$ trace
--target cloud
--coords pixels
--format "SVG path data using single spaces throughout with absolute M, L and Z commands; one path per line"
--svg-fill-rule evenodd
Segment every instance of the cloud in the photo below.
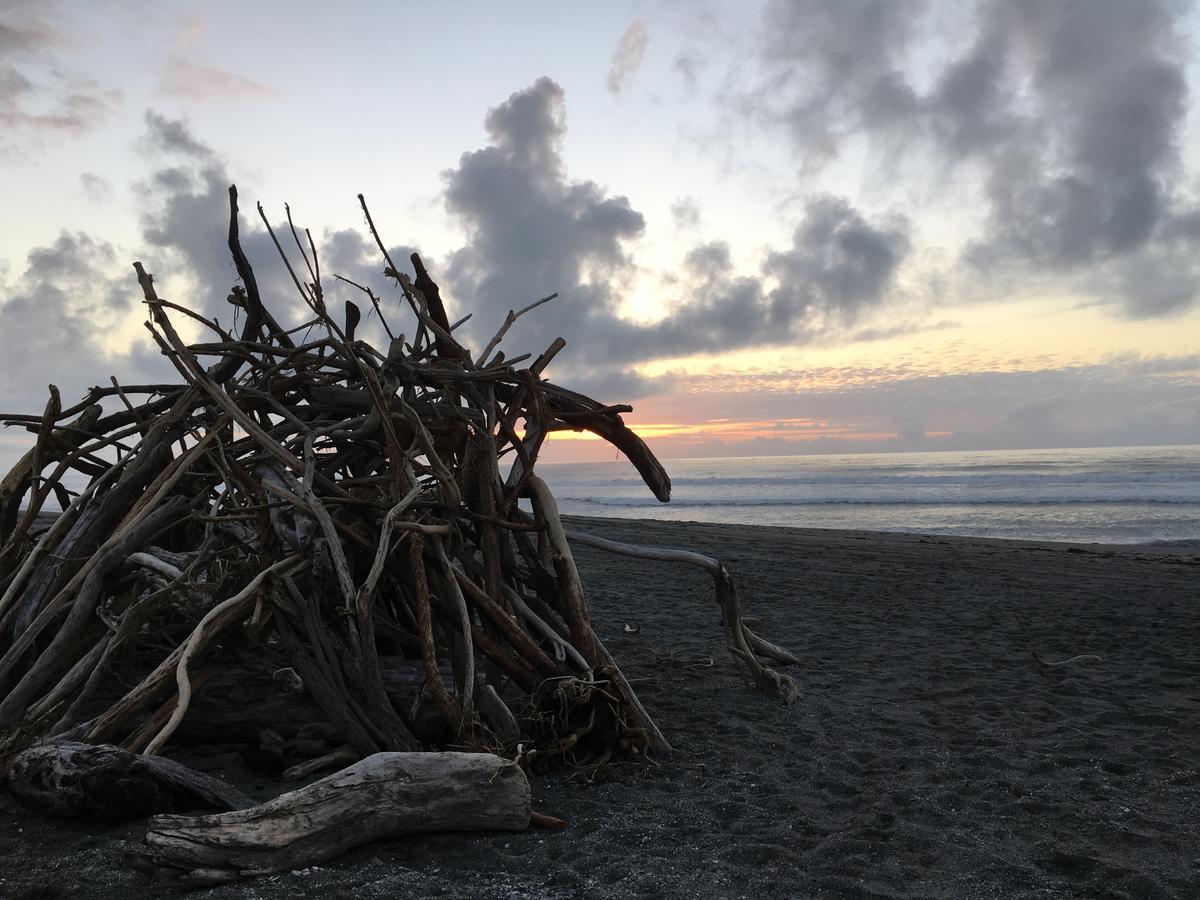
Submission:
M 108 88 L 62 64 L 53 50 L 66 41 L 66 33 L 53 19 L 53 7 L 35 13 L 33 5 L 16 4 L 0 7 L 0 46 L 4 59 L 0 68 L 0 155 L 21 155 L 46 140 L 62 136 L 73 137 L 91 132 L 104 123 L 123 99 L 121 91 Z
M 149 110 L 145 115 L 146 132 L 139 143 L 145 155 L 159 165 L 135 188 L 140 208 L 139 221 L 145 266 L 161 280 L 173 275 L 190 278 L 192 291 L 187 304 L 208 317 L 215 316 L 227 323 L 232 310 L 225 299 L 238 278 L 226 245 L 228 222 L 228 186 L 234 179 L 224 159 L 211 148 L 194 137 L 186 121 L 171 119 Z M 253 204 L 244 202 L 243 217 L 246 227 L 242 242 L 253 245 L 252 265 L 265 261 L 263 241 L 255 239 Z
M 1055 437 L 1060 432 L 1065 413 L 1073 403 L 1069 397 L 1058 395 L 1025 397 L 1003 410 L 1004 427 L 1010 429 L 1028 440 L 1043 444 Z
M 926 374 L 904 364 L 858 371 L 839 367 L 763 373 L 730 371 L 676 376 L 672 396 L 640 402 L 634 422 L 672 422 L 699 423 L 682 436 L 650 438 L 651 448 L 664 457 L 939 449 L 952 450 L 1200 443 L 1200 356 L 1146 357 L 1131 355 L 1092 364 Z M 785 423 L 798 422 L 810 423 L 803 429 Z
M 229 174 L 218 154 L 192 136 L 186 124 L 150 112 L 146 117 L 147 134 L 138 145 L 159 164 L 137 190 L 144 205 L 140 250 L 130 251 L 83 232 L 63 231 L 53 243 L 28 252 L 22 272 L 0 288 L 0 333 L 13 336 L 0 360 L 0 391 L 6 410 L 37 411 L 44 404 L 46 384 L 53 382 L 61 387 L 65 404 L 73 403 L 89 385 L 104 382 L 108 373 L 116 373 L 124 382 L 174 380 L 173 370 L 146 338 L 138 336 L 126 353 L 110 353 L 142 297 L 129 263 L 141 258 L 163 285 L 192 286 L 196 293 L 177 299 L 229 318 L 224 299 L 236 279 L 225 246 Z M 79 177 L 82 190 L 98 203 L 111 197 L 111 186 L 97 174 L 85 173 Z M 248 242 L 257 257 L 263 253 L 261 236 L 248 229 Z
M 101 176 L 86 172 L 79 175 L 80 187 L 90 203 L 101 204 L 109 202 L 112 198 L 113 193 L 111 184 Z
M 560 335 L 569 341 L 571 362 L 582 379 L 656 358 L 810 340 L 832 328 L 842 329 L 892 295 L 895 274 L 909 251 L 908 221 L 897 217 L 871 221 L 842 198 L 822 195 L 810 199 L 789 246 L 767 253 L 760 271 L 736 272 L 727 245 L 717 242 L 698 245 L 689 252 L 676 279 L 680 296 L 663 320 L 639 325 L 618 315 L 624 284 L 636 276 L 630 246 L 641 236 L 646 222 L 625 197 L 611 195 L 593 182 L 569 179 L 560 152 L 566 126 L 563 90 L 545 77 L 487 113 L 490 146 L 463 155 L 457 168 L 444 173 L 446 206 L 467 231 L 468 243 L 451 255 L 446 275 L 455 300 L 476 314 L 466 334 L 480 346 L 507 312 L 555 290 L 559 298 L 516 326 L 508 342 L 536 352 Z
M 72 403 L 90 385 L 104 382 L 111 371 L 123 381 L 175 381 L 175 372 L 149 341 L 139 335 L 126 352 L 110 353 L 108 349 L 141 301 L 141 292 L 129 263 L 139 258 L 156 277 L 160 292 L 230 326 L 233 311 L 225 299 L 238 279 L 227 248 L 228 186 L 236 178 L 223 157 L 193 134 L 187 123 L 150 111 L 145 116 L 146 132 L 137 145 L 154 166 L 135 190 L 142 208 L 138 250 L 119 249 L 87 233 L 64 231 L 52 244 L 29 251 L 22 272 L 7 284 L 0 278 L 0 333 L 14 337 L 0 357 L 0 393 L 5 411 L 41 411 L 50 381 L 60 385 L 65 403 Z M 241 243 L 253 266 L 265 302 L 283 323 L 301 322 L 306 312 L 266 230 L 257 223 L 252 186 L 242 185 Z M 377 295 L 392 303 L 389 313 L 400 313 L 388 288 L 380 287 L 382 267 L 376 247 L 354 231 L 327 232 L 317 239 L 328 299 L 334 304 L 348 297 L 362 302 L 361 294 L 333 280 L 335 271 L 375 287 Z M 290 251 L 300 276 L 309 279 L 284 221 L 272 223 Z M 84 174 L 80 185 L 91 194 L 106 195 L 110 188 L 100 176 Z M 407 261 L 408 246 L 390 250 L 397 261 Z M 362 331 L 377 328 L 368 312 Z M 397 327 L 410 325 L 397 315 Z
M 1166 4 L 1109 2 L 1077 7 L 1049 4 L 995 5 L 981 23 L 980 34 L 968 61 L 1004 48 L 1009 78 L 1026 77 L 1038 100 L 1035 110 L 1020 118 L 1010 93 L 990 92 L 991 107 L 1014 123 L 986 155 L 990 217 L 987 234 L 972 252 L 978 258 L 1013 257 L 1046 266 L 1086 265 L 1134 252 L 1148 245 L 1171 204 L 1167 186 L 1178 165 L 1178 140 L 1186 109 L 1185 62 L 1175 55 L 1175 18 Z
M 466 230 L 468 242 L 450 256 L 445 272 L 446 281 L 461 308 L 475 313 L 466 334 L 478 347 L 488 340 L 507 312 L 555 291 L 560 297 L 517 324 L 508 343 L 538 352 L 560 335 L 584 348 L 593 344 L 593 333 L 608 333 L 621 326 L 613 312 L 620 299 L 613 286 L 622 276 L 633 278 L 633 265 L 624 245 L 642 234 L 645 221 L 625 197 L 611 196 L 595 182 L 568 180 L 561 156 L 561 140 L 566 128 L 563 90 L 556 82 L 544 77 L 487 113 L 485 124 L 491 140 L 489 147 L 463 154 L 456 168 L 444 173 L 446 206 Z
M 200 102 L 243 99 L 276 94 L 274 89 L 232 70 L 201 62 L 196 59 L 196 53 L 203 44 L 209 29 L 207 20 L 202 14 L 194 12 L 178 12 L 176 26 L 168 41 L 168 50 L 158 90 L 167 97 L 177 100 Z
M 165 95 L 176 99 L 201 102 L 205 101 L 235 99 L 270 95 L 276 93 L 273 88 L 232 71 L 214 66 L 199 64 L 173 54 L 168 60 L 161 87 Z
M 825 322 L 840 324 L 854 321 L 864 308 L 879 303 L 885 296 L 900 265 L 910 250 L 907 221 L 899 217 L 880 223 L 870 223 L 844 199 L 827 195 L 819 195 L 808 200 L 805 218 L 795 230 L 792 247 L 769 255 L 763 270 L 779 281 L 779 287 L 771 294 L 768 327 L 789 327 L 798 320 L 804 320 L 808 326 Z
M 736 107 L 758 123 L 781 128 L 794 145 L 802 170 L 819 169 L 863 142 L 881 164 L 909 157 L 917 170 L 941 178 L 948 170 L 973 180 L 982 209 L 979 226 L 966 243 L 961 262 L 966 278 L 990 280 L 1000 291 L 1038 277 L 1101 300 L 1123 316 L 1145 317 L 1175 314 L 1193 305 L 1200 296 L 1199 234 L 1176 227 L 1200 208 L 1186 184 L 1180 153 L 1187 113 L 1189 45 L 1181 22 L 1188 5 L 1168 0 L 1050 3 L 980 0 L 968 14 L 949 2 L 851 0 L 833 5 L 809 0 L 773 0 L 765 7 L 755 48 L 752 88 L 735 94 Z
M 858 329 L 849 334 L 847 342 L 852 343 L 885 340 L 906 335 L 951 329 L 960 327 L 962 323 L 952 320 L 939 320 L 937 321 L 901 321 L 873 327 Z
M 143 138 L 143 146 L 151 150 L 177 154 L 203 162 L 213 162 L 217 160 L 217 155 L 209 146 L 194 137 L 188 124 L 184 119 L 174 120 L 148 109 L 144 118 L 147 130 Z
M 896 429 L 896 437 L 900 440 L 916 444 L 925 441 L 927 436 L 926 416 L 918 404 L 911 400 L 906 402 L 900 412 L 894 417 L 892 421 Z
M 758 273 L 739 273 L 732 263 L 729 246 L 721 241 L 697 245 L 688 252 L 682 268 L 685 301 L 676 304 L 662 321 L 621 336 L 621 345 L 608 352 L 634 360 L 782 344 L 802 344 L 836 332 L 857 321 L 865 312 L 888 299 L 894 288 L 894 276 L 908 252 L 907 222 L 899 218 L 883 222 L 870 222 L 843 198 L 820 194 L 809 199 L 789 247 L 768 252 Z
M 102 88 L 96 81 L 58 70 L 37 73 L 38 81 L 31 80 L 18 66 L 0 66 L 0 123 L 8 132 L 0 149 L 14 150 L 23 145 L 20 139 L 27 137 L 39 140 L 57 135 L 78 136 L 92 131 L 99 127 L 117 107 L 122 97 L 122 91 Z
M 685 90 L 688 96 L 694 96 L 699 88 L 701 72 L 706 68 L 706 63 L 703 57 L 698 54 L 680 52 L 674 59 L 672 65 L 673 70 L 678 73 L 684 82 Z
M 620 95 L 628 89 L 634 77 L 644 62 L 649 42 L 649 29 L 645 22 L 639 19 L 630 24 L 614 48 L 610 67 L 607 78 L 607 88 L 613 95 Z
M 183 278 L 189 287 L 188 306 L 228 327 L 234 310 L 226 301 L 232 287 L 240 282 L 227 245 L 229 185 L 240 181 L 225 157 L 195 136 L 188 122 L 148 111 L 145 116 L 146 132 L 138 143 L 145 155 L 159 164 L 137 189 L 141 202 L 140 227 L 145 264 L 162 279 L 168 276 Z M 399 291 L 382 277 L 384 265 L 375 243 L 356 231 L 327 231 L 314 233 L 326 300 L 332 305 L 351 299 L 364 309 L 363 336 L 369 340 L 382 339 L 370 330 L 377 326 L 368 298 L 334 278 L 335 273 L 372 288 L 383 304 L 393 330 L 414 334 L 409 309 L 399 303 Z M 256 210 L 253 184 L 240 182 L 240 243 L 252 266 L 263 301 L 282 324 L 293 327 L 310 315 Z M 311 278 L 279 204 L 263 203 L 299 280 L 306 284 Z M 399 244 L 388 248 L 393 259 L 404 268 L 413 248 Z M 304 241 L 300 209 L 293 211 L 298 232 Z
M 0 7 L 0 50 L 6 54 L 22 54 L 37 53 L 61 43 L 64 37 L 60 28 L 48 19 L 55 15 L 54 4 L 5 4 Z
M 670 206 L 670 210 L 676 231 L 690 231 L 699 227 L 701 220 L 701 211 L 694 197 L 680 197 Z
M 807 154 L 807 163 L 835 158 L 845 140 L 860 129 L 880 130 L 902 127 L 917 101 L 901 70 L 914 26 L 926 4 L 909 0 L 852 0 L 831 4 L 815 0 L 771 0 L 764 10 L 759 51 L 766 76 L 752 107 L 756 115 L 782 125 Z
M 14 54 L 36 52 L 62 42 L 62 36 L 59 30 L 36 11 L 33 4 L 6 4 L 0 11 L 0 50 L 7 54 Z
M 53 244 L 33 249 L 27 256 L 24 270 L 11 287 L 6 286 L 0 302 L 0 331 L 9 338 L 0 357 L 0 397 L 4 397 L 4 411 L 19 412 L 39 411 L 46 400 L 46 384 L 56 383 L 62 391 L 64 404 L 69 405 L 102 375 L 83 364 L 63 365 L 63 359 L 78 361 L 104 359 L 103 340 L 141 297 L 135 278 L 117 276 L 118 260 L 115 248 L 84 233 L 63 231 Z
M 931 376 L 910 370 L 839 372 L 840 388 L 802 381 L 813 373 L 704 377 L 676 375 L 651 381 L 632 367 L 652 359 L 769 345 L 889 336 L 872 318 L 905 296 L 898 277 L 914 255 L 914 227 L 905 217 L 867 212 L 842 197 L 816 193 L 801 207 L 789 241 L 765 251 L 757 264 L 738 267 L 728 245 L 714 241 L 692 245 L 678 266 L 668 315 L 656 322 L 633 322 L 619 314 L 638 269 L 634 255 L 646 221 L 629 200 L 592 181 L 571 177 L 561 155 L 566 122 L 564 91 L 545 77 L 511 96 L 486 115 L 487 142 L 444 174 L 446 206 L 467 234 L 466 245 L 429 263 L 460 313 L 475 313 L 461 334 L 478 349 L 508 312 L 556 289 L 562 296 L 519 323 L 506 341 L 508 353 L 539 352 L 561 333 L 570 342 L 561 364 L 572 368 L 568 383 L 608 401 L 649 397 L 644 406 L 654 411 L 654 392 L 670 389 L 673 413 L 693 420 L 753 415 L 767 421 L 828 421 L 897 437 L 889 446 L 1026 446 L 1039 441 L 1067 444 L 1200 441 L 1197 359 L 1114 359 L 1100 366 Z M 127 261 L 140 257 L 179 300 L 230 323 L 226 296 L 237 278 L 226 248 L 227 186 L 238 179 L 234 167 L 182 121 L 150 111 L 141 147 L 151 170 L 138 188 L 144 212 L 136 255 L 73 231 L 30 253 L 21 272 L 0 292 L 0 330 L 21 336 L 20 347 L 0 362 L 0 391 L 12 405 L 40 409 L 47 382 L 63 376 L 62 358 L 86 361 L 72 368 L 64 399 L 114 369 L 125 380 L 147 376 L 165 363 L 142 342 L 127 356 L 105 356 L 105 347 L 119 321 L 135 308 L 139 295 Z M 375 246 L 361 231 L 326 231 L 317 241 L 329 296 L 362 298 L 330 277 L 335 270 L 373 287 L 396 314 L 395 329 L 412 332 L 384 279 Z M 269 305 L 284 322 L 297 322 L 305 313 L 253 208 L 254 186 L 243 183 L 243 241 Z M 1200 228 L 1188 210 L 1171 209 L 1143 252 L 1184 253 Z M 1129 268 L 1130 287 L 1159 288 L 1169 283 L 1152 268 L 1140 275 Z M 792 442 L 786 429 L 770 434 L 784 453 L 813 447 Z M 279 230 L 302 278 L 305 272 L 283 222 Z M 391 253 L 402 266 L 411 248 L 400 244 Z M 934 326 L 906 321 L 902 331 Z M 1149 256 L 1125 253 L 1122 264 Z

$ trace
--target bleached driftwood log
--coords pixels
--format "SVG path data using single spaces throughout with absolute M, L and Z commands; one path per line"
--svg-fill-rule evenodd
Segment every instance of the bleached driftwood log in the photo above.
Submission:
M 170 815 L 155 816 L 150 822 L 144 846 L 134 853 L 134 863 L 195 885 L 209 885 L 316 864 L 376 839 L 429 831 L 524 830 L 531 821 L 531 791 L 525 775 L 517 763 L 491 754 L 399 752 L 378 753 L 321 780 L 257 806 L 228 813 L 193 817 Z
M 31 807 L 57 816 L 123 820 L 131 820 L 159 812 L 202 808 L 230 810 L 249 806 L 252 801 L 224 782 L 165 758 L 138 755 L 114 746 L 62 741 L 34 746 L 19 753 L 11 761 L 5 774 L 10 792 Z

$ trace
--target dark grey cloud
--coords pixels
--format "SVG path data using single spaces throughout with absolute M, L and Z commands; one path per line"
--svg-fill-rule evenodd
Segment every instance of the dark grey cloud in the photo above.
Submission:
M 757 115 L 780 123 L 806 151 L 806 164 L 833 159 L 847 137 L 863 129 L 906 129 L 919 100 L 902 72 L 910 40 L 927 4 L 918 0 L 845 0 L 834 4 L 817 0 L 772 0 L 765 8 L 761 25 L 761 57 L 767 75 L 760 95 L 750 107 Z
M 620 95 L 628 89 L 634 77 L 644 62 L 649 43 L 649 29 L 645 22 L 639 19 L 632 22 L 620 38 L 613 51 L 611 63 L 607 78 L 607 88 L 613 95 Z
M 1169 183 L 1178 172 L 1178 140 L 1186 109 L 1185 60 L 1177 54 L 1174 11 L 1165 3 L 1100 2 L 1080 5 L 1026 3 L 993 5 L 981 22 L 976 55 L 992 45 L 1005 48 L 1010 78 L 1028 77 L 1039 106 L 987 155 L 989 170 L 987 189 L 991 205 L 989 232 L 974 252 L 986 258 L 990 253 L 1055 267 L 1090 264 L 1145 248 L 1170 208 Z M 992 108 L 1012 110 L 1011 99 L 994 94 Z
M 685 256 L 680 279 L 684 299 L 674 305 L 664 319 L 652 325 L 627 327 L 605 351 L 615 358 L 633 361 L 703 352 L 719 352 L 755 346 L 806 343 L 840 334 L 871 310 L 891 298 L 895 289 L 895 275 L 909 251 L 908 222 L 898 218 L 885 222 L 871 222 L 842 198 L 819 194 L 809 199 L 789 247 L 768 252 L 758 272 L 744 273 L 734 265 L 728 245 L 721 241 L 696 245 Z
M 379 300 L 382 312 L 393 332 L 413 337 L 415 324 L 401 290 L 393 280 L 384 276 L 385 263 L 374 241 L 362 232 L 350 229 L 324 231 L 319 243 L 320 263 L 323 271 L 330 274 L 322 279 L 327 296 L 337 301 L 351 300 L 362 309 L 364 317 L 360 332 L 377 346 L 385 348 L 387 344 L 382 327 L 378 326 L 369 298 L 357 289 L 331 278 L 334 273 L 371 289 Z M 388 251 L 392 260 L 406 272 L 410 269 L 409 257 L 414 252 L 420 252 L 419 248 L 403 244 L 389 246 Z M 440 258 L 422 251 L 422 260 L 436 278 L 440 272 Z
M 1183 239 L 1164 236 L 1154 240 L 1139 251 L 1128 255 L 1100 269 L 1094 280 L 1093 294 L 1101 298 L 1130 318 L 1134 319 L 1173 315 L 1193 307 L 1200 292 L 1200 238 Z
M 624 277 L 632 281 L 635 269 L 624 245 L 642 234 L 645 221 L 625 197 L 611 196 L 595 182 L 568 180 L 560 153 L 565 126 L 564 92 L 554 81 L 544 77 L 489 112 L 485 122 L 491 145 L 462 155 L 457 168 L 444 173 L 446 207 L 466 228 L 468 243 L 450 256 L 444 275 L 460 310 L 474 313 L 466 334 L 478 349 L 490 338 L 509 309 L 518 309 L 549 293 L 558 292 L 559 298 L 517 324 L 507 342 L 512 354 L 519 347 L 537 354 L 561 334 L 579 349 L 595 345 L 595 335 L 608 336 L 624 327 L 613 313 L 620 299 L 613 287 Z
M 139 200 L 143 263 L 163 282 L 170 275 L 190 277 L 193 294 L 183 300 L 190 306 L 229 325 L 232 310 L 225 299 L 238 279 L 226 243 L 228 223 L 228 185 L 234 180 L 223 157 L 194 137 L 187 123 L 148 111 L 145 116 L 146 131 L 140 143 L 149 160 L 157 166 L 136 188 Z M 257 238 L 254 207 L 248 195 L 242 193 L 243 237 L 252 265 L 266 262 L 264 242 Z
M 1052 394 L 1048 396 L 1025 397 L 1003 410 L 1003 426 L 1039 444 L 1044 444 L 1060 436 L 1066 419 L 1066 413 L 1072 405 L 1071 397 Z
M 881 301 L 910 248 L 907 222 L 901 218 L 880 224 L 870 223 L 844 199 L 825 195 L 810 198 L 805 217 L 795 231 L 791 249 L 770 254 L 763 269 L 780 283 L 770 297 L 769 328 L 787 327 L 797 320 L 810 322 L 814 319 L 841 324 L 853 322 L 862 310 Z
M 126 349 L 115 337 L 143 296 L 124 254 L 108 243 L 81 232 L 63 231 L 52 244 L 30 250 L 22 273 L 9 284 L 0 279 L 0 334 L 5 335 L 5 351 L 0 356 L 0 412 L 40 415 L 49 396 L 48 385 L 58 386 L 64 407 L 75 404 L 92 385 L 108 385 L 110 374 L 126 385 L 177 381 L 178 375 L 148 339 L 138 336 Z M 0 428 L 0 471 L 6 470 L 30 446 L 32 438 L 21 428 Z M 116 402 L 104 403 L 111 410 Z
M 760 271 L 738 272 L 723 242 L 702 243 L 691 250 L 673 281 L 680 296 L 661 322 L 637 325 L 618 315 L 623 285 L 637 276 L 628 247 L 643 233 L 644 219 L 624 197 L 612 196 L 593 182 L 569 180 L 559 151 L 565 130 L 564 95 L 558 84 L 545 77 L 487 113 L 490 146 L 463 155 L 457 168 L 445 173 L 447 207 L 466 229 L 469 242 L 452 255 L 445 274 L 455 300 L 476 315 L 466 334 L 480 346 L 507 312 L 555 290 L 561 297 L 515 327 L 508 341 L 511 347 L 537 352 L 561 334 L 568 341 L 573 377 L 589 378 L 648 359 L 809 340 L 833 327 L 843 328 L 890 296 L 897 271 L 909 251 L 908 224 L 902 218 L 871 222 L 843 199 L 818 195 L 807 204 L 790 246 L 768 253 Z
M 101 176 L 85 172 L 80 175 L 80 186 L 84 194 L 90 202 L 99 204 L 108 202 L 112 198 L 113 192 L 111 184 Z
M 145 116 L 146 131 L 139 146 L 158 167 L 136 187 L 141 201 L 140 225 L 144 263 L 162 279 L 170 275 L 183 276 L 189 285 L 188 305 L 230 327 L 234 310 L 225 299 L 239 280 L 227 244 L 229 208 L 228 187 L 240 179 L 220 153 L 196 137 L 188 123 L 150 111 Z M 413 334 L 406 311 L 395 302 L 395 291 L 382 276 L 384 263 L 373 242 L 355 231 L 314 233 L 327 301 L 351 299 L 369 311 L 369 300 L 356 290 L 335 280 L 335 273 L 372 288 L 379 297 L 393 300 L 387 313 L 397 316 L 395 327 Z M 239 190 L 240 242 L 252 266 L 263 300 L 282 324 L 295 325 L 309 314 L 258 214 L 253 184 L 242 182 Z M 306 265 L 294 242 L 281 203 L 263 205 L 298 277 L 305 283 L 311 280 Z M 398 265 L 406 265 L 411 248 L 401 245 L 390 249 Z M 303 241 L 301 209 L 293 213 Z
M 105 380 L 107 372 L 91 371 L 84 361 L 105 359 L 104 340 L 141 297 L 135 278 L 119 278 L 118 255 L 112 246 L 83 233 L 63 231 L 52 244 L 29 251 L 23 273 L 0 294 L 0 332 L 6 336 L 5 351 L 0 357 L 0 392 L 6 412 L 39 412 L 47 397 L 47 384 L 54 383 L 60 387 L 65 405 L 73 403 L 89 385 Z
M 961 326 L 960 322 L 952 320 L 922 321 L 901 321 L 876 326 L 858 329 L 849 333 L 847 337 L 847 343 L 878 341 L 913 334 L 957 328 Z
M 143 145 L 150 150 L 174 154 L 204 162 L 215 162 L 218 157 L 214 150 L 194 136 L 188 123 L 182 119 L 173 119 L 148 109 L 144 117 L 146 128 Z
M 694 197 L 681 197 L 671 204 L 670 211 L 677 231 L 687 231 L 696 229 L 701 224 L 701 210 Z
M 691 353 L 729 350 L 758 343 L 775 343 L 786 339 L 782 332 L 769 335 L 765 327 L 768 302 L 763 282 L 759 275 L 740 275 L 731 259 L 729 246 L 723 242 L 715 241 L 694 246 L 685 257 L 682 269 L 683 299 L 671 307 L 665 317 L 657 323 L 630 329 L 610 351 L 632 362 L 659 357 L 683 356 Z
M 43 139 L 57 135 L 80 135 L 94 130 L 106 120 L 119 104 L 122 94 L 119 90 L 105 89 L 92 79 L 75 76 L 58 70 L 41 73 L 36 81 L 16 65 L 0 65 L 0 124 L 7 133 L 0 148 L 11 152 L 22 147 L 21 138 Z
M 195 136 L 186 122 L 150 112 L 145 116 L 146 132 L 137 143 L 151 165 L 150 174 L 134 188 L 141 205 L 139 248 L 121 250 L 87 233 L 64 231 L 52 244 L 30 250 L 21 273 L 7 283 L 0 277 L 0 333 L 12 337 L 0 359 L 0 392 L 4 412 L 39 412 L 45 403 L 48 383 L 58 384 L 65 404 L 74 403 L 92 384 L 105 384 L 112 373 L 123 383 L 177 381 L 177 374 L 149 339 L 139 334 L 128 347 L 115 338 L 143 299 L 130 262 L 139 258 L 154 275 L 161 295 L 232 325 L 233 311 L 225 299 L 238 280 L 227 246 L 228 186 L 237 177 L 220 154 Z M 395 328 L 412 333 L 409 314 L 382 277 L 383 263 L 373 242 L 350 230 L 316 235 L 326 292 L 331 305 L 353 298 L 366 314 L 360 334 L 382 340 L 366 297 L 333 279 L 335 271 L 374 288 Z M 267 232 L 258 221 L 252 184 L 241 185 L 241 239 L 266 303 L 282 322 L 300 322 L 306 312 Z M 301 277 L 308 281 L 307 270 L 280 215 L 271 218 Z M 95 175 L 83 175 L 80 185 L 90 193 L 109 191 L 107 182 Z M 23 446 L 0 440 L 0 463 Z M 400 245 L 390 249 L 396 262 L 406 265 L 410 248 Z
M 1185 185 L 1179 151 L 1187 111 L 1189 46 L 1181 20 L 1192 4 L 1170 0 L 1067 2 L 1032 0 L 981 0 L 972 7 L 912 0 L 850 0 L 834 4 L 810 0 L 774 0 L 765 7 L 757 46 L 758 78 L 753 89 L 737 95 L 738 106 L 757 120 L 782 126 L 797 147 L 799 168 L 817 167 L 836 158 L 851 142 L 865 137 L 878 159 L 891 161 L 902 151 L 930 154 L 937 164 L 923 167 L 940 175 L 947 167 L 979 175 L 985 207 L 982 228 L 970 242 L 962 260 L 978 278 L 1052 276 L 1132 317 L 1171 314 L 1192 306 L 1200 295 L 1200 274 L 1188 262 L 1200 249 L 1200 234 L 1177 227 L 1200 207 Z M 1142 281 L 1156 267 L 1162 276 Z

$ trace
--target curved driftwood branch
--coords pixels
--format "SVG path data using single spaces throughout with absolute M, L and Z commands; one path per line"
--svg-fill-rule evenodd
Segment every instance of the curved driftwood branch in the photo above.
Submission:
M 156 753 L 166 742 L 177 728 L 187 710 L 191 697 L 191 683 L 188 668 L 190 662 L 219 630 L 235 620 L 241 614 L 248 612 L 257 593 L 269 576 L 295 565 L 299 557 L 292 556 L 278 562 L 259 573 L 241 591 L 209 610 L 199 622 L 186 641 L 176 667 L 176 678 L 178 690 L 178 699 L 168 720 L 147 746 L 144 753 L 150 755 Z
M 777 694 L 789 704 L 798 700 L 798 688 L 791 677 L 764 664 L 759 657 L 764 657 L 781 662 L 798 664 L 800 660 L 791 653 L 759 637 L 746 625 L 741 616 L 740 601 L 733 577 L 721 561 L 692 551 L 663 548 L 642 547 L 579 532 L 568 532 L 566 538 L 611 553 L 641 559 L 688 564 L 702 568 L 713 578 L 718 603 L 722 611 L 722 620 L 730 641 L 730 649 L 736 658 L 745 664 L 759 687 Z

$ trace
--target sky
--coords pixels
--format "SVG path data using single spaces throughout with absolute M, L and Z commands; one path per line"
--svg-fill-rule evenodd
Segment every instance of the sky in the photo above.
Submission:
M 508 354 L 540 353 L 560 334 L 568 342 L 548 376 L 603 401 L 632 403 L 627 419 L 662 457 L 1200 443 L 1200 52 L 1200 10 L 1180 0 L 878 0 L 568 4 L 42 2 L 0 1 L 0 411 L 40 413 L 52 382 L 70 399 L 114 375 L 124 383 L 154 383 L 173 374 L 147 338 L 133 260 L 154 273 L 162 295 L 228 322 L 235 275 L 225 244 L 228 184 L 240 188 L 244 243 L 268 302 L 282 320 L 299 321 L 301 305 L 254 208 L 286 228 L 285 208 L 314 235 L 323 269 L 371 285 L 408 329 L 355 197 L 363 192 L 386 243 L 399 254 L 418 249 L 442 287 L 465 344 L 481 349 L 508 311 L 556 291 L 559 297 L 521 320 L 504 341 Z M 546 459 L 613 459 L 608 445 L 567 433 L 550 440 Z M 27 437 L 13 429 L 0 433 L 0 460 L 19 451 Z

